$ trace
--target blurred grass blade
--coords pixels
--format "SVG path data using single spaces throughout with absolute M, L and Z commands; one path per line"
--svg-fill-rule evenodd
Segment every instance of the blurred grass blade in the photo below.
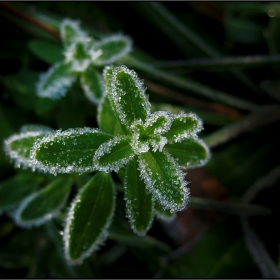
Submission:
M 268 124 L 272 123 L 280 119 L 280 106 L 272 104 L 274 105 L 266 105 L 261 108 L 255 112 L 252 113 L 246 116 L 232 124 L 231 124 L 220 129 L 205 137 L 204 138 L 205 143 L 212 148 L 230 140 L 233 137 L 235 137 L 244 132 L 249 131 L 257 127 Z
M 244 195 L 243 194 L 242 200 L 244 203 L 248 203 L 254 199 L 254 198 L 258 193 L 260 191 L 264 188 L 269 187 L 271 187 L 277 180 L 280 176 L 280 166 L 278 166 L 272 170 L 266 175 L 256 180 L 254 184 L 248 189 Z
M 184 78 L 165 71 L 159 69 L 144 62 L 137 60 L 134 56 L 127 55 L 124 59 L 125 63 L 131 67 L 147 73 L 151 75 L 156 79 L 160 81 L 164 81 L 175 86 L 180 88 L 211 99 L 217 101 L 221 102 L 234 107 L 241 109 L 252 111 L 258 108 L 259 106 L 251 102 L 241 98 L 233 96 L 221 91 L 213 89 L 190 79 L 185 77 Z
M 16 205 L 19 203 L 38 188 L 40 183 L 41 183 L 43 178 L 40 176 L 33 174 L 24 173 L 20 173 L 9 178 L 5 180 L 0 183 L 0 211 L 7 209 Z
M 216 211 L 220 211 L 225 213 L 236 214 L 241 214 L 246 216 L 255 215 L 266 215 L 271 213 L 271 210 L 265 207 L 257 205 L 238 203 L 225 202 L 221 201 L 206 199 L 198 197 L 193 197 L 193 195 L 190 199 L 189 206 L 192 207 L 200 209 Z
M 210 45 L 210 37 L 207 41 L 202 39 L 202 35 L 199 36 L 193 31 L 185 24 L 184 24 L 168 11 L 164 6 L 164 5 L 159 2 L 149 2 L 142 4 L 148 6 L 149 13 L 154 19 L 156 13 L 160 19 L 156 20 L 164 26 L 166 22 L 168 27 L 169 28 L 163 28 L 168 37 L 173 37 L 174 31 L 178 33 L 181 39 L 177 39 L 177 47 L 184 46 L 187 41 L 191 42 L 192 46 L 197 49 L 201 51 L 208 56 L 213 58 L 223 55 L 221 52 L 216 50 L 218 46 L 215 48 Z M 258 88 L 247 75 L 235 69 L 231 73 L 235 76 L 241 81 L 248 87 L 256 92 L 260 92 Z M 173 32 L 171 31 L 169 26 L 173 27 Z M 187 44 L 184 48 L 188 49 Z M 207 35 L 203 33 L 204 37 Z
M 65 177 L 61 177 L 56 179 L 47 186 L 39 191 L 35 192 L 26 198 L 20 205 L 15 214 L 15 220 L 17 224 L 24 227 L 37 226 L 42 224 L 56 216 L 59 212 L 59 211 L 65 204 L 70 192 L 71 184 L 69 180 Z
M 98 172 L 85 186 L 77 196 L 71 206 L 67 220 L 64 235 L 65 256 L 70 264 L 79 264 L 102 244 L 107 234 L 107 230 L 110 225 L 115 207 L 115 192 L 113 183 L 110 174 L 103 172 Z
M 253 230 L 250 225 L 246 217 L 241 217 L 241 222 L 245 235 L 245 239 L 247 247 L 252 257 L 260 270 L 263 277 L 264 278 L 274 278 L 279 279 L 280 277 L 280 273 L 279 269 L 270 256 L 265 247 L 259 238 Z
M 144 181 L 140 177 L 140 173 L 138 169 L 137 161 L 133 158 L 127 166 L 125 175 L 124 186 L 126 206 L 127 212 L 127 216 L 129 219 L 130 224 L 133 230 L 136 234 L 140 236 L 144 236 L 151 226 L 153 219 L 154 214 L 153 199 L 152 194 L 147 191 Z
M 184 60 L 172 61 L 158 61 L 153 63 L 154 66 L 166 69 L 179 68 L 183 68 L 187 71 L 198 71 L 202 70 L 207 71 L 205 70 L 214 71 L 223 71 L 234 67 L 251 68 L 260 67 L 268 65 L 276 65 L 280 64 L 280 55 L 250 55 L 246 56 L 227 57 L 219 58 L 201 58 Z

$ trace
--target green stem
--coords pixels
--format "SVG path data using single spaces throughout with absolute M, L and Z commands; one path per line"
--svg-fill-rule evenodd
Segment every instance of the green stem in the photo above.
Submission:
M 133 57 L 129 55 L 124 58 L 125 63 L 130 67 L 143 71 L 151 75 L 156 79 L 162 81 L 168 82 L 168 83 L 178 87 L 185 90 L 190 91 L 199 95 L 204 96 L 213 100 L 218 101 L 237 108 L 252 111 L 258 109 L 259 106 L 251 102 L 241 98 L 235 97 L 224 92 L 217 90 L 212 89 L 199 83 L 185 77 L 180 77 L 176 75 L 160 70 L 154 67 L 147 63 L 140 61 Z
M 252 113 L 249 115 L 234 123 L 220 129 L 205 137 L 204 136 L 204 140 L 208 146 L 212 147 L 212 148 L 217 146 L 229 140 L 233 137 L 235 137 L 242 133 L 260 126 L 265 125 L 271 123 L 280 119 L 280 105 L 273 105 L 268 105 L 264 106 L 257 111 Z
M 181 60 L 175 61 L 162 61 L 154 62 L 153 65 L 157 67 L 166 68 L 174 68 L 183 67 L 187 70 L 202 70 L 200 69 L 206 70 L 210 69 L 211 70 L 222 70 L 234 67 L 253 67 L 269 65 L 274 64 L 280 64 L 280 55 L 257 55 L 255 56 L 244 56 L 234 57 L 214 58 L 210 59 L 206 58 L 196 59 Z
M 227 202 L 218 201 L 214 200 L 206 199 L 198 197 L 193 197 L 193 195 L 190 199 L 189 206 L 200 209 L 216 211 L 233 214 L 240 214 L 248 216 L 253 215 L 263 215 L 270 214 L 271 210 L 266 208 L 266 207 L 250 204 L 237 203 Z

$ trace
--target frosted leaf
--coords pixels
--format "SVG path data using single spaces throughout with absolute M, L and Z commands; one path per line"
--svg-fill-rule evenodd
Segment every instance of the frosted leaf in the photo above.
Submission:
M 170 155 L 164 150 L 161 152 L 153 152 L 151 151 L 138 155 L 138 161 L 141 178 L 145 181 L 147 189 L 152 193 L 155 198 L 161 205 L 164 210 L 168 209 L 172 212 L 183 210 L 186 206 L 189 198 L 189 189 L 186 187 L 187 183 L 184 179 L 184 174 L 181 170 L 179 166 L 176 162 Z
M 171 211 L 169 210 L 164 210 L 158 202 L 155 202 L 155 214 L 157 218 L 165 222 L 169 222 L 168 223 L 174 220 L 176 216 L 176 213 L 169 212 Z
M 115 207 L 115 192 L 113 183 L 110 175 L 103 172 L 98 172 L 79 192 L 70 207 L 66 221 L 66 224 L 63 236 L 65 256 L 70 265 L 80 264 L 85 258 L 89 256 L 95 251 L 99 249 L 99 247 L 106 238 L 108 229 L 112 221 Z
M 68 197 L 70 192 L 71 184 L 69 180 L 65 180 L 65 178 L 58 178 L 46 187 L 38 191 L 33 193 L 25 199 L 23 200 L 14 214 L 14 218 L 17 225 L 24 227 L 38 226 L 48 221 L 59 214 L 60 209 L 64 206 Z
M 86 70 L 89 66 L 91 62 L 91 60 L 89 52 L 90 48 L 89 44 L 87 44 L 87 42 L 83 40 L 84 41 L 78 41 L 74 43 L 67 48 L 64 53 L 66 62 L 69 66 L 71 71 L 76 72 L 82 72 Z
M 20 167 L 26 168 L 29 167 L 33 167 L 33 164 L 31 160 L 31 154 L 30 154 L 33 144 L 38 140 L 42 139 L 45 135 L 49 133 L 48 131 L 26 131 L 28 132 L 23 132 L 18 134 L 14 134 L 5 140 L 4 141 L 4 150 L 7 156 L 14 160 L 15 164 L 15 167 L 19 168 Z
M 163 136 L 167 138 L 169 143 L 179 142 L 186 138 L 195 137 L 197 133 L 201 131 L 203 127 L 203 123 L 201 119 L 196 115 L 192 113 L 190 113 L 186 114 L 186 113 L 182 111 L 181 113 L 175 115 L 175 113 L 173 116 L 172 123 L 170 128 L 168 132 L 164 133 Z
M 104 65 L 109 64 L 114 62 L 131 51 L 132 47 L 132 39 L 127 36 L 126 36 L 119 34 L 113 34 L 115 35 L 108 36 L 99 41 L 94 44 L 93 48 L 90 53 L 91 53 L 93 63 L 96 65 Z
M 107 142 L 100 145 L 98 149 L 97 149 L 93 158 L 93 162 L 95 169 L 107 172 L 113 171 L 117 171 L 129 162 L 134 156 L 134 152 L 130 145 L 130 137 L 126 136 L 117 136 Z
M 68 19 L 67 18 L 63 20 L 60 25 L 60 32 L 64 46 L 64 47 L 68 47 L 77 42 L 78 41 L 85 40 L 88 38 L 88 34 L 83 30 L 80 27 L 80 21 Z
M 180 142 L 169 144 L 166 145 L 165 148 L 175 159 L 180 165 L 182 168 L 186 169 L 203 166 L 207 163 L 210 158 L 210 152 L 208 147 L 204 142 L 203 140 L 196 138 L 187 138 L 189 139 L 185 139 Z
M 101 130 L 114 136 L 122 134 L 123 136 L 124 132 L 118 120 L 115 116 L 114 112 L 112 108 L 109 100 L 107 96 L 106 95 L 101 102 L 98 107 L 98 117 L 97 115 L 98 126 Z
M 98 105 L 101 101 L 105 94 L 105 90 L 103 78 L 95 68 L 94 66 L 90 65 L 85 71 L 81 73 L 81 79 L 80 77 L 81 84 L 86 96 L 93 104 Z
M 74 82 L 76 78 L 76 76 L 68 72 L 68 65 L 63 62 L 61 62 L 53 65 L 47 72 L 40 75 L 38 83 L 36 85 L 36 92 L 39 97 L 45 98 L 49 98 L 55 100 L 60 99 L 60 98 L 65 96 L 68 90 L 72 85 Z
M 48 172 L 56 175 L 58 173 L 66 173 L 75 172 L 82 173 L 88 171 L 95 171 L 92 160 L 95 152 L 101 144 L 108 141 L 112 136 L 97 129 L 90 128 L 84 127 L 86 128 L 69 129 L 65 131 L 57 131 L 48 135 L 41 140 L 36 142 L 32 148 L 31 155 L 32 164 L 45 172 Z
M 46 133 L 44 132 L 48 133 L 53 131 L 53 129 L 47 126 L 39 124 L 26 124 L 22 126 L 21 127 L 19 132 L 21 133 L 30 132 L 41 132 Z
M 136 159 L 132 159 L 128 165 L 125 172 L 124 184 L 124 188 L 126 205 L 126 213 L 130 223 L 131 227 L 136 234 L 140 236 L 144 236 L 150 228 L 152 224 L 154 215 L 154 203 L 153 199 L 152 194 L 147 192 L 146 187 L 144 181 L 140 177 L 139 171 L 137 168 L 138 165 Z
M 147 97 L 145 93 L 145 89 L 142 81 L 138 78 L 137 74 L 133 71 L 124 66 L 120 66 L 113 68 L 107 68 L 104 72 L 107 95 L 114 110 L 119 120 L 128 130 L 133 122 L 136 120 L 140 120 L 145 123 L 150 113 L 150 104 Z
M 140 120 L 134 121 L 130 127 L 130 130 L 132 134 L 131 139 L 131 145 L 133 149 L 136 154 L 147 152 L 151 146 L 153 151 L 161 151 L 167 142 L 166 138 L 159 135 L 165 132 L 170 128 L 171 122 L 171 114 L 163 111 L 159 111 L 150 115 L 146 122 L 144 123 Z

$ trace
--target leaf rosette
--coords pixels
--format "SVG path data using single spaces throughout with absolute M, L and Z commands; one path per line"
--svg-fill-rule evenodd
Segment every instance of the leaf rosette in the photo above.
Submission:
M 99 104 L 105 93 L 104 83 L 103 83 L 101 74 L 97 71 L 97 67 L 107 65 L 112 63 L 119 59 L 130 51 L 132 47 L 132 42 L 130 38 L 121 34 L 115 34 L 105 37 L 98 41 L 89 36 L 87 32 L 80 27 L 80 22 L 68 19 L 64 19 L 60 25 L 60 32 L 64 49 L 64 60 L 56 63 L 45 73 L 42 74 L 37 84 L 37 96 L 44 98 L 48 98 L 56 100 L 65 96 L 70 88 L 78 78 L 88 100 L 95 104 Z

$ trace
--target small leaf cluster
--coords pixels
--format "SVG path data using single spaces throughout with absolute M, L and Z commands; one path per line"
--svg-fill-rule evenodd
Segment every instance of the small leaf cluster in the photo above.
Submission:
M 16 166 L 21 165 L 56 175 L 58 173 L 77 173 L 81 174 L 98 171 L 86 185 L 81 189 L 72 203 L 68 212 L 64 232 L 64 240 L 65 256 L 71 264 L 79 263 L 93 252 L 105 240 L 107 230 L 111 223 L 115 207 L 115 188 L 110 172 L 118 172 L 124 187 L 124 198 L 126 202 L 126 211 L 131 227 L 135 233 L 141 236 L 145 235 L 151 226 L 155 213 L 166 219 L 171 219 L 172 213 L 182 210 L 186 207 L 189 197 L 189 192 L 182 168 L 189 168 L 205 164 L 209 157 L 209 151 L 204 142 L 197 137 L 197 133 L 202 129 L 202 122 L 194 113 L 187 114 L 183 112 L 176 114 L 166 111 L 150 112 L 150 105 L 142 82 L 134 71 L 124 66 L 105 68 L 103 73 L 107 94 L 100 103 L 98 118 L 100 129 L 87 127 L 49 132 L 50 128 L 38 125 L 32 125 L 24 126 L 19 134 L 13 135 L 4 141 L 6 152 L 15 162 Z M 14 216 L 16 222 L 23 226 L 40 225 L 57 214 L 64 205 L 69 193 L 71 177 L 59 178 L 40 191 L 25 194 Z M 31 210 L 40 204 L 39 211 Z
M 132 43 L 130 38 L 121 34 L 115 34 L 105 37 L 100 40 L 96 40 L 90 36 L 87 32 L 80 27 L 80 22 L 68 19 L 64 19 L 60 25 L 60 33 L 64 49 L 64 60 L 53 65 L 46 73 L 42 74 L 38 83 L 37 84 L 37 95 L 41 97 L 54 99 L 54 100 L 62 98 L 78 78 L 87 98 L 94 104 L 98 104 L 104 95 L 105 91 L 101 75 L 97 68 L 114 62 L 126 54 L 131 51 Z
M 70 264 L 79 264 L 102 244 L 106 237 L 114 216 L 116 195 L 116 182 L 113 181 L 111 172 L 116 172 L 123 187 L 127 217 L 133 231 L 140 236 L 144 236 L 150 228 L 155 215 L 169 221 L 176 212 L 186 208 L 189 198 L 189 191 L 183 169 L 205 165 L 210 155 L 208 147 L 197 135 L 202 129 L 202 120 L 194 114 L 181 112 L 175 114 L 168 111 L 151 112 L 151 105 L 146 94 L 144 85 L 135 72 L 124 66 L 106 66 L 101 77 L 94 67 L 111 63 L 129 51 L 131 42 L 127 37 L 119 35 L 107 37 L 99 41 L 88 39 L 88 35 L 80 29 L 77 22 L 64 20 L 61 25 L 61 34 L 66 49 L 64 61 L 54 66 L 40 78 L 37 89 L 40 97 L 61 98 L 76 78 L 80 78 L 82 86 L 98 106 L 98 128 L 85 127 L 54 131 L 49 127 L 31 124 L 23 126 L 18 134 L 12 135 L 4 141 L 5 152 L 15 163 L 16 167 L 30 168 L 34 171 L 40 171 L 40 175 L 30 174 L 19 174 L 0 184 L 0 210 L 7 211 L 21 227 L 38 226 L 67 211 L 63 236 L 65 257 Z M 86 183 L 79 187 L 69 207 L 68 201 L 78 173 L 85 179 Z M 9 192 L 11 185 L 25 184 L 25 187 L 13 192 Z M 43 172 L 54 175 L 60 174 L 54 178 L 41 174 Z

